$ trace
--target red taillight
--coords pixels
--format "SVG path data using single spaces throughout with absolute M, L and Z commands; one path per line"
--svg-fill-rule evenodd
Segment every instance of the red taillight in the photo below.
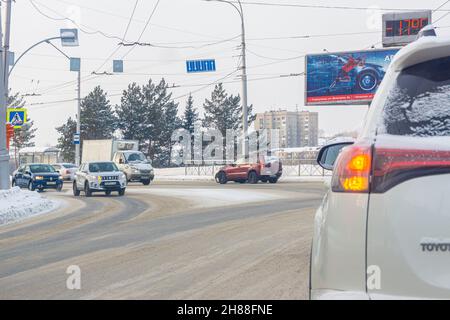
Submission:
M 66 173 L 67 175 L 71 173 L 70 172 L 69 170 L 66 170 Z
M 373 148 L 370 146 L 356 144 L 343 149 L 336 161 L 332 182 L 332 190 L 335 192 L 358 193 L 383 193 L 396 186 L 406 181 L 416 178 L 426 176 L 450 173 L 450 151 L 406 149 L 377 147 Z
M 372 192 L 377 193 L 382 193 L 403 182 L 416 178 L 431 175 L 450 173 L 450 151 L 427 150 L 383 148 L 376 148 L 374 157 L 373 166 Z
M 353 145 L 343 149 L 336 162 L 332 182 L 332 190 L 335 192 L 362 193 L 369 192 L 370 182 L 371 165 L 372 157 L 371 146 L 365 145 Z

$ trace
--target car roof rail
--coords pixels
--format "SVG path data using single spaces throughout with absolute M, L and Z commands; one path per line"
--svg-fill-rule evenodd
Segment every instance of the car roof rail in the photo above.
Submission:
M 437 36 L 435 28 L 433 25 L 428 25 L 426 26 L 420 30 L 418 34 L 417 39 L 424 37 L 428 37 L 432 36 L 435 37 Z

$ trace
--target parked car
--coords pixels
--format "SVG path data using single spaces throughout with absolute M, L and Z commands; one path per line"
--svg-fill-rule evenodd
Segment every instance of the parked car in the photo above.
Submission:
M 270 182 L 271 183 L 277 183 L 282 174 L 282 165 L 279 158 L 272 156 L 260 156 L 256 161 L 252 163 L 244 159 L 238 160 L 236 163 L 225 166 L 219 170 L 215 176 L 216 183 L 225 184 L 229 181 L 233 181 L 242 183 L 247 182 L 252 184 L 256 184 L 260 181 L 264 183 Z
M 395 57 L 371 105 L 362 132 L 354 144 L 344 143 L 325 146 L 320 152 L 318 162 L 323 168 L 334 171 L 330 187 L 321 206 L 315 216 L 311 258 L 310 291 L 311 299 L 408 299 L 439 298 L 450 299 L 450 227 L 450 123 L 450 39 L 445 40 L 434 36 L 426 36 L 402 49 Z
M 127 183 L 125 174 L 120 171 L 114 162 L 109 161 L 107 162 L 90 162 L 82 164 L 77 172 L 76 172 L 73 184 L 73 192 L 74 196 L 79 196 L 82 190 L 88 198 L 95 192 L 102 192 L 109 196 L 113 192 L 118 192 L 122 197 L 125 193 Z
M 48 189 L 56 189 L 57 191 L 61 191 L 63 187 L 63 181 L 61 176 L 51 165 L 45 164 L 27 164 L 21 166 L 13 173 L 12 178 L 12 187 L 17 186 L 23 188 L 27 188 L 31 191 L 37 190 L 42 191 Z
M 67 163 L 58 163 L 53 165 L 52 165 L 54 169 L 58 172 L 59 172 L 63 179 L 64 180 L 73 180 L 76 172 L 78 169 L 78 168 L 75 164 Z

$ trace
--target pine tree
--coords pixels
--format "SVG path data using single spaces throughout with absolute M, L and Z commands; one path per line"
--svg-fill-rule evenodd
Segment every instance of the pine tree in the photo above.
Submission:
M 204 105 L 205 115 L 203 121 L 203 127 L 206 129 L 215 129 L 220 131 L 224 140 L 223 151 L 224 160 L 226 155 L 226 134 L 227 130 L 236 130 L 234 131 L 242 130 L 243 124 L 243 116 L 240 96 L 228 95 L 223 87 L 222 83 L 218 83 L 211 94 L 211 99 L 206 99 Z M 253 113 L 253 106 L 248 106 L 248 121 L 249 125 L 253 122 L 256 117 Z M 238 148 L 236 142 L 234 148 L 236 155 Z
M 223 87 L 222 83 L 218 83 L 215 87 L 211 95 L 211 100 L 206 99 L 204 104 L 205 114 L 203 121 L 203 125 L 206 129 L 211 128 L 219 130 L 225 138 L 227 129 L 231 129 L 235 130 L 242 129 L 242 122 L 243 116 L 240 96 L 228 95 Z M 255 117 L 253 114 L 253 106 L 249 106 L 248 111 L 248 119 L 249 125 L 254 121 Z
M 60 149 L 63 159 L 68 162 L 75 162 L 75 146 L 73 143 L 73 138 L 76 131 L 76 121 L 70 117 L 65 124 L 61 126 L 56 128 L 56 130 L 60 135 L 58 141 L 57 148 Z
M 144 99 L 145 112 L 143 116 L 144 125 L 143 132 L 145 132 L 145 140 L 141 142 L 141 146 L 145 152 L 154 162 L 156 166 L 165 166 L 169 164 L 171 148 L 172 144 L 171 139 L 172 132 L 180 126 L 180 121 L 177 115 L 179 105 L 171 101 L 171 94 L 167 92 L 168 86 L 163 78 L 157 86 L 150 79 L 148 83 L 142 87 L 142 92 Z
M 120 130 L 124 139 L 144 141 L 146 137 L 145 132 L 146 126 L 143 117 L 146 112 L 146 107 L 144 103 L 144 98 L 141 87 L 134 83 L 133 83 L 128 86 L 127 90 L 124 90 L 120 105 L 116 106 L 117 122 L 117 126 Z
M 99 86 L 98 86 L 81 101 L 81 140 L 111 139 L 116 128 L 117 120 L 106 94 Z
M 194 106 L 194 101 L 192 95 L 189 95 L 186 105 L 185 111 L 183 117 L 182 123 L 182 127 L 192 133 L 194 132 L 194 127 L 196 122 L 199 121 L 199 114 L 197 110 Z

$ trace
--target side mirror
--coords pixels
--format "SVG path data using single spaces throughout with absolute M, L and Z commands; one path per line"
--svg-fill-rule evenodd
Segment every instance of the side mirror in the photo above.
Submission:
M 119 164 L 124 164 L 124 160 L 123 159 L 119 159 Z
M 25 171 L 26 176 L 27 175 L 31 175 L 31 174 L 29 171 Z
M 353 142 L 343 142 L 341 143 L 331 144 L 326 146 L 321 149 L 318 155 L 317 161 L 320 166 L 326 170 L 328 170 L 332 171 L 334 167 L 335 162 L 340 153 L 341 150 L 345 147 L 353 144 Z

